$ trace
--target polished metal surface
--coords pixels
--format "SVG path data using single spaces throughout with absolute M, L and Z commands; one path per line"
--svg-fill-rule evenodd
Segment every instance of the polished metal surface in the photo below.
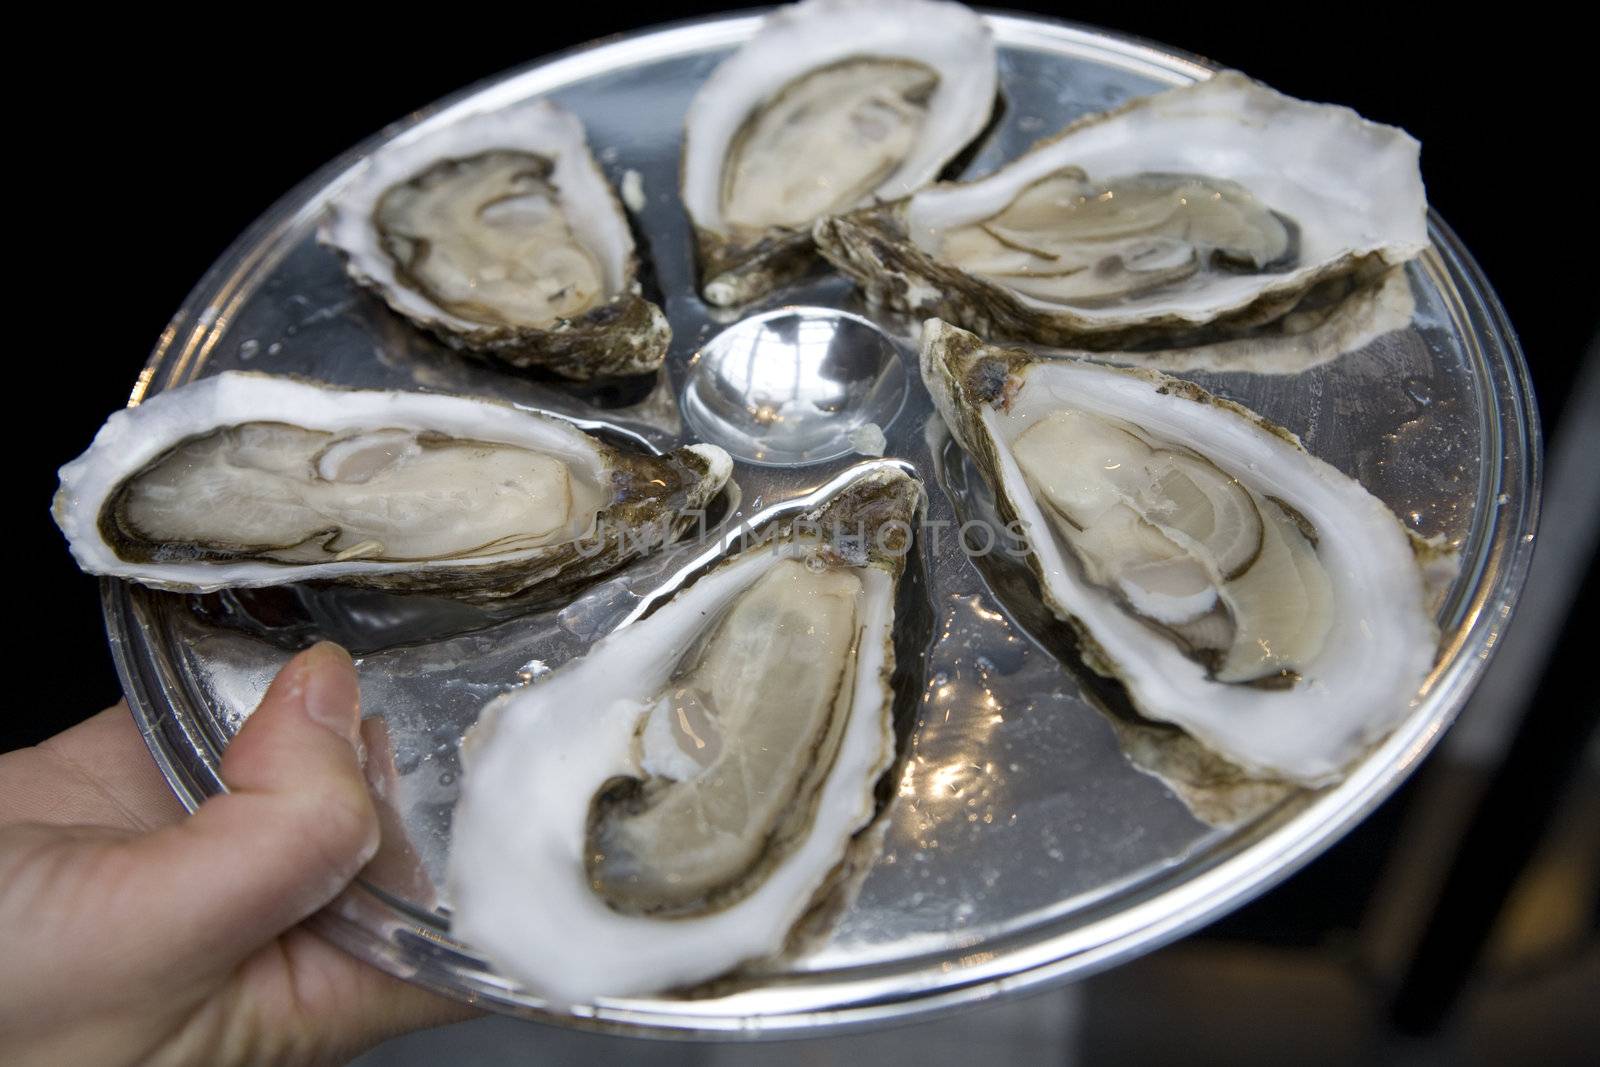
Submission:
M 698 438 L 725 447 L 735 458 L 756 464 L 780 466 L 821 462 L 861 450 L 863 443 L 879 440 L 882 426 L 892 422 L 904 403 L 908 389 L 906 372 L 893 340 L 870 320 L 831 307 L 786 307 L 742 320 L 711 339 L 690 362 L 682 402 L 683 414 Z
M 877 859 L 827 939 L 708 997 L 629 998 L 558 1011 L 521 992 L 450 938 L 440 879 L 457 785 L 459 738 L 487 699 L 563 663 L 681 579 L 712 546 L 690 543 L 640 563 L 557 608 L 520 614 L 367 592 L 298 589 L 187 598 L 107 582 L 106 620 L 129 699 L 170 782 L 190 806 L 219 789 L 218 754 L 294 647 L 317 634 L 349 643 L 360 663 L 371 779 L 385 818 L 384 847 L 361 881 L 318 921 L 326 936 L 387 971 L 499 1010 L 597 1028 L 744 1035 L 858 1025 L 930 1011 L 1082 974 L 1176 937 L 1284 877 L 1369 811 L 1418 763 L 1460 707 L 1506 624 L 1531 551 L 1538 482 L 1537 420 L 1516 342 L 1488 286 L 1442 220 L 1432 219 L 1433 249 L 1409 269 L 1417 310 L 1412 326 L 1296 377 L 1201 373 L 1194 380 L 1297 431 L 1313 452 L 1360 479 L 1417 531 L 1460 548 L 1462 570 L 1440 605 L 1444 653 L 1406 721 L 1337 787 L 1300 794 L 1244 825 L 1224 831 L 1197 821 L 1163 784 L 1132 767 L 1081 686 L 1077 666 L 1053 652 L 1024 591 L 1001 565 L 977 566 L 953 536 L 923 538 L 902 629 L 910 744 Z M 208 273 L 178 313 L 134 388 L 134 398 L 230 367 L 299 374 L 343 384 L 477 392 L 580 419 L 659 449 L 706 437 L 736 452 L 739 495 L 723 530 L 785 510 L 863 463 L 909 464 L 928 482 L 930 530 L 953 531 L 983 514 L 982 490 L 946 438 L 916 375 L 909 326 L 874 315 L 840 279 L 820 275 L 732 318 L 696 299 L 689 227 L 675 196 L 679 122 L 695 87 L 758 20 L 736 16 L 623 38 L 533 65 L 396 125 L 385 136 L 546 93 L 578 113 L 611 180 L 637 170 L 647 196 L 637 220 L 676 334 L 666 370 L 653 384 L 577 389 L 504 372 L 445 351 L 353 286 L 313 233 L 319 213 L 375 138 L 313 176 L 270 211 Z M 994 16 L 1007 111 L 966 172 L 986 173 L 1078 115 L 1206 75 L 1205 63 L 1160 48 L 1039 20 Z M 849 452 L 877 450 L 868 423 L 883 429 L 884 460 Z

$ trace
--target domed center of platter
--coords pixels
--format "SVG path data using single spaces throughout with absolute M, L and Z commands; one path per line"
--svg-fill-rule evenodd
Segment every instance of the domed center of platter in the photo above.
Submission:
M 859 316 L 823 307 L 787 307 L 746 319 L 709 341 L 690 366 L 683 403 L 684 414 L 697 433 L 745 462 L 774 466 L 815 463 L 869 448 L 877 436 L 872 427 L 885 428 L 898 413 L 907 394 L 907 377 L 899 352 L 883 331 Z

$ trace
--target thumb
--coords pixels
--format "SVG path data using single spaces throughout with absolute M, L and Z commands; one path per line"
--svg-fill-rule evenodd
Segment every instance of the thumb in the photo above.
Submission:
M 127 843 L 136 856 L 127 869 L 158 884 L 129 889 L 136 899 L 161 902 L 167 943 L 185 945 L 211 964 L 224 969 L 331 901 L 377 851 L 380 825 L 361 773 L 358 680 L 349 655 L 334 643 L 321 643 L 297 655 L 281 670 L 258 707 L 225 751 L 220 773 L 230 792 L 207 799 L 187 821 Z

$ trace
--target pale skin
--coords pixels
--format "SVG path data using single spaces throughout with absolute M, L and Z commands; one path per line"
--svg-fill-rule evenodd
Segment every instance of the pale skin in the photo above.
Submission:
M 471 1010 L 384 975 L 327 944 L 300 924 L 337 896 L 378 849 L 379 820 L 361 774 L 358 686 L 349 657 L 339 646 L 322 643 L 288 663 L 225 753 L 221 773 L 230 790 L 186 816 L 147 752 L 125 705 L 116 706 L 34 748 L 0 754 L 0 1062 L 8 1064 L 336 1065 L 391 1035 L 470 1016 Z

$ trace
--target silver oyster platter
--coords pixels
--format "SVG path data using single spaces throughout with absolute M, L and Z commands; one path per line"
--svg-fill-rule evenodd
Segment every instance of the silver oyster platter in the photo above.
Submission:
M 838 275 L 818 274 L 735 312 L 710 307 L 697 296 L 693 237 L 677 193 L 680 131 L 688 101 L 716 65 L 756 31 L 761 19 L 741 14 L 633 34 L 539 61 L 408 117 L 308 178 L 247 231 L 192 291 L 136 380 L 134 401 L 225 370 L 257 370 L 344 385 L 482 395 L 570 418 L 587 429 L 658 452 L 708 440 L 734 455 L 736 488 L 712 519 L 720 532 L 799 512 L 863 469 L 909 469 L 927 486 L 929 527 L 949 532 L 935 545 L 925 536 L 902 584 L 897 617 L 896 723 L 903 752 L 875 858 L 831 928 L 796 952 L 690 996 L 629 997 L 558 1009 L 532 996 L 451 937 L 443 874 L 460 780 L 459 741 L 489 699 L 537 680 L 686 582 L 708 547 L 691 539 L 632 564 L 566 602 L 519 611 L 369 590 L 301 587 L 187 596 L 106 580 L 103 601 L 110 641 L 131 707 L 165 776 L 190 808 L 221 790 L 220 753 L 292 651 L 317 636 L 346 643 L 360 667 L 370 776 L 384 816 L 383 848 L 359 881 L 314 922 L 328 939 L 391 974 L 498 1011 L 600 1030 L 694 1034 L 779 1034 L 891 1020 L 1071 979 L 1174 939 L 1264 891 L 1316 855 L 1387 796 L 1425 756 L 1467 698 L 1510 614 L 1530 557 L 1538 494 L 1537 416 L 1516 339 L 1483 275 L 1440 218 L 1429 215 L 1430 249 L 1405 269 L 1415 307 L 1409 324 L 1295 376 L 1209 370 L 1183 376 L 1296 432 L 1313 453 L 1360 481 L 1416 533 L 1456 550 L 1460 569 L 1438 600 L 1442 652 L 1408 718 L 1335 786 L 1289 791 L 1236 824 L 1214 826 L 1126 755 L 1117 729 L 1016 561 L 965 552 L 958 532 L 993 520 L 994 503 L 972 464 L 947 436 L 916 371 L 915 325 L 874 310 Z M 404 131 L 547 96 L 579 116 L 608 180 L 643 193 L 632 215 L 674 336 L 663 371 L 642 381 L 577 386 L 505 371 L 461 356 L 413 328 L 348 279 L 337 256 L 316 241 L 317 223 L 369 153 Z M 997 42 L 1005 111 L 962 176 L 986 174 L 1078 116 L 1211 75 L 1211 64 L 1163 47 L 1037 18 L 985 15 Z M 811 412 L 773 429 L 771 409 Z

